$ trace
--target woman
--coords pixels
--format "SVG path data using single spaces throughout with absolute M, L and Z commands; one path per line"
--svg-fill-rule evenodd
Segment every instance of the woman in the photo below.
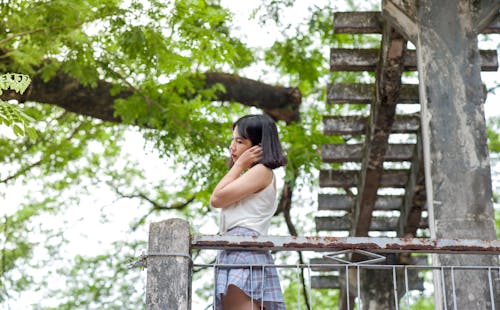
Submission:
M 220 233 L 228 235 L 246 235 L 251 236 L 266 235 L 272 218 L 277 208 L 276 199 L 276 183 L 273 169 L 286 165 L 287 161 L 281 146 L 275 122 L 270 117 L 263 115 L 248 115 L 241 118 L 233 124 L 233 138 L 230 146 L 231 156 L 231 168 L 220 181 L 214 190 L 211 197 L 211 205 L 216 208 L 221 208 L 220 223 Z M 216 309 L 259 309 L 263 308 L 268 310 L 279 309 L 285 309 L 282 293 L 276 268 L 249 267 L 239 268 L 230 268 L 218 267 L 216 271 Z M 221 251 L 217 258 L 217 264 L 274 264 L 273 259 L 268 251 Z

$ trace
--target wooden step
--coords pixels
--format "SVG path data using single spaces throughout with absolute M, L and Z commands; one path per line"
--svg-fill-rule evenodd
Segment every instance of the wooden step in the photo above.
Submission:
M 344 276 L 341 277 L 337 275 L 323 275 L 319 276 L 311 276 L 311 287 L 314 289 L 340 289 L 340 281 L 344 281 Z M 408 289 L 411 290 L 424 291 L 424 284 L 423 277 L 418 276 L 419 272 L 415 269 L 410 269 L 408 272 Z
M 344 188 L 357 187 L 358 185 L 360 172 L 355 170 L 320 170 L 320 179 L 319 183 L 320 187 L 331 187 Z M 381 179 L 380 187 L 405 188 L 408 178 L 409 170 L 402 170 L 391 169 L 383 171 Z
M 340 289 L 340 281 L 344 281 L 345 277 L 343 272 L 342 276 L 336 275 L 327 275 L 311 276 L 311 288 L 316 289 Z M 419 270 L 415 269 L 408 269 L 408 289 L 411 290 L 424 291 L 424 278 L 419 276 Z M 357 287 L 355 278 L 353 278 L 351 285 L 353 285 L 353 288 Z M 353 276 L 356 276 L 355 272 L 353 272 Z M 363 282 L 360 283 L 363 285 Z
M 353 197 L 341 194 L 318 194 L 318 210 L 342 211 L 346 211 L 350 212 L 354 207 L 356 197 Z M 404 197 L 395 195 L 385 195 L 381 196 L 378 196 L 374 206 L 374 210 L 381 211 L 394 211 L 401 210 L 402 205 Z
M 341 217 L 328 216 L 320 217 L 315 217 L 316 231 L 350 231 L 352 226 L 351 221 L 350 215 L 346 215 Z M 387 232 L 390 231 L 398 231 L 399 227 L 399 217 L 372 217 L 369 231 Z M 427 218 L 422 218 L 420 223 L 419 228 L 428 228 L 428 223 Z
M 375 71 L 379 62 L 379 49 L 356 49 L 336 48 L 332 48 L 330 55 L 330 71 Z M 481 71 L 496 71 L 498 68 L 498 59 L 496 50 L 480 50 L 481 64 Z M 404 71 L 417 71 L 417 65 L 416 52 L 413 50 L 408 50 L 405 55 L 403 60 L 404 66 Z
M 331 104 L 333 103 L 338 104 L 342 103 L 347 104 L 369 104 L 374 102 L 375 88 L 375 84 L 357 83 L 335 83 L 327 86 L 327 102 Z M 403 84 L 401 86 L 398 103 L 409 104 L 419 104 L 419 91 L 418 84 Z
M 342 162 L 361 162 L 363 157 L 363 144 L 324 144 L 321 151 L 323 162 L 327 163 Z M 389 144 L 383 159 L 384 161 L 397 162 L 403 162 L 412 160 L 415 144 Z
M 351 135 L 353 136 L 365 134 L 367 125 L 369 121 L 369 118 L 365 116 L 323 116 L 324 135 Z M 417 133 L 420 129 L 420 117 L 417 115 L 396 115 L 392 127 L 391 133 Z
M 336 275 L 324 275 L 320 276 L 312 276 L 311 279 L 311 288 L 316 289 L 340 289 L 340 277 Z
M 333 26 L 335 34 L 365 34 L 369 33 L 374 34 L 380 34 L 382 31 L 382 19 L 380 11 L 368 11 L 364 12 L 335 12 L 334 15 Z M 500 15 L 497 15 L 495 19 L 484 29 L 480 32 L 484 34 L 493 33 L 500 33 Z

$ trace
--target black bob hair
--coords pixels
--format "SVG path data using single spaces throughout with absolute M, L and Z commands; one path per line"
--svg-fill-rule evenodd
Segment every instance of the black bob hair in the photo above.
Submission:
M 283 152 L 279 138 L 276 124 L 273 119 L 266 115 L 246 115 L 237 120 L 232 126 L 233 130 L 236 126 L 240 136 L 251 141 L 252 146 L 260 144 L 263 151 L 263 156 L 259 163 L 260 163 L 271 169 L 273 169 L 287 165 L 287 159 Z

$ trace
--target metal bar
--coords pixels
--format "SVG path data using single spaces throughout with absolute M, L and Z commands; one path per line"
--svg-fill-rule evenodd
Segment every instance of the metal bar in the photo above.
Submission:
M 217 268 L 215 264 L 212 264 L 214 272 L 214 285 L 213 296 L 213 300 L 212 309 L 215 310 L 216 310 L 216 306 L 217 288 Z
M 266 266 L 264 267 L 283 268 L 308 268 L 309 265 L 311 268 L 322 267 L 336 268 L 339 269 L 347 267 L 354 267 L 358 266 L 362 269 L 381 269 L 404 268 L 419 270 L 442 270 L 446 269 L 463 270 L 488 270 L 488 268 L 495 269 L 500 269 L 500 266 L 479 266 L 475 265 L 465 266 L 460 266 L 456 265 L 452 266 L 433 266 L 411 265 L 394 265 L 362 264 L 353 263 L 349 264 L 279 264 L 201 264 L 195 263 L 192 267 L 213 267 L 215 266 L 219 268 L 242 268 L 259 267 Z
M 492 277 L 491 272 L 491 268 L 488 268 L 488 277 L 489 285 L 490 295 L 491 305 L 491 309 L 495 309 L 494 295 L 493 290 Z
M 357 299 L 358 305 L 357 309 L 363 309 L 363 307 L 361 295 L 361 291 L 360 276 L 360 270 L 359 266 L 356 267 L 357 273 L 357 295 L 358 301 Z
M 350 287 L 349 280 L 349 276 L 348 265 L 346 265 L 345 269 L 346 287 L 346 296 L 347 306 L 347 310 L 350 310 L 350 300 L 349 285 Z
M 296 268 L 297 282 L 297 309 L 300 310 L 300 282 L 300 270 L 298 264 Z
M 304 237 L 282 236 L 232 236 L 210 235 L 197 235 L 192 237 L 191 247 L 195 249 L 207 249 L 256 250 L 303 251 L 332 251 L 348 249 L 360 249 L 380 253 L 388 252 L 393 253 L 404 252 L 466 254 L 500 254 L 500 240 L 456 239 L 401 238 L 348 237 Z
M 254 310 L 254 306 L 253 289 L 253 266 L 250 266 L 250 279 L 251 295 L 251 309 Z
M 457 302 L 456 297 L 455 280 L 454 273 L 454 269 L 452 266 L 451 270 L 451 274 L 452 288 L 452 292 L 453 302 L 454 310 L 457 310 Z
M 408 268 L 405 267 L 404 269 L 405 285 L 405 294 L 407 302 L 407 310 L 410 310 L 410 298 L 409 293 L 408 276 Z
M 263 310 L 264 308 L 264 292 L 265 280 L 264 282 L 265 276 L 265 266 L 262 266 L 262 271 L 261 292 L 261 305 L 260 310 Z
M 311 273 L 311 268 L 309 263 L 308 265 L 308 274 L 309 292 L 309 301 L 310 309 L 314 309 L 313 304 L 313 299 L 312 294 L 313 296 L 312 290 Z
M 397 284 L 396 269 L 395 267 L 392 268 L 393 280 L 393 291 L 395 303 L 395 309 L 398 310 L 399 310 L 398 292 L 397 288 Z
M 442 291 L 443 297 L 442 295 L 444 305 L 444 309 L 447 310 L 447 304 L 446 291 L 446 287 L 444 273 L 444 269 L 445 268 L 441 267 L 441 283 Z

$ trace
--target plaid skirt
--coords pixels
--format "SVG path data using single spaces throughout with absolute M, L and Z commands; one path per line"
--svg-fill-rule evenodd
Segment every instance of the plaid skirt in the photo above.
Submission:
M 216 266 L 215 271 L 215 297 L 215 309 L 218 310 L 222 309 L 221 299 L 227 292 L 229 285 L 234 285 L 240 289 L 252 299 L 259 303 L 259 309 L 274 310 L 279 310 L 286 309 L 282 293 L 278 274 L 276 268 L 263 266 L 241 267 L 230 267 Z M 249 264 L 253 265 L 274 264 L 274 260 L 268 251 L 220 251 L 217 257 L 217 264 Z M 225 235 L 237 235 L 256 236 L 260 234 L 252 229 L 241 227 L 236 227 L 229 230 Z

